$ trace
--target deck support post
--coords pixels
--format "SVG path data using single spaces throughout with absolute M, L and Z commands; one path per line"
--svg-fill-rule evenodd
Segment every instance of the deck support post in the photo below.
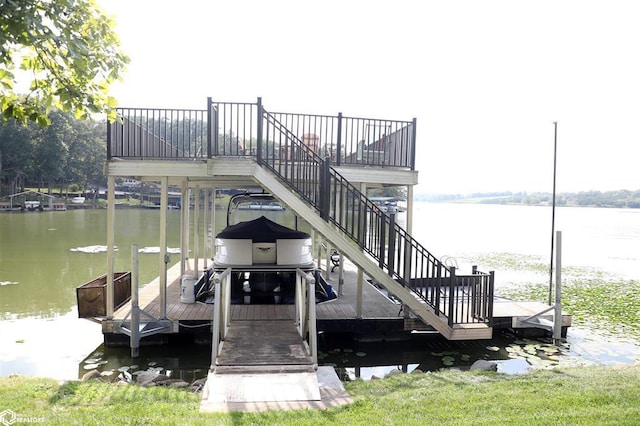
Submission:
M 181 216 L 181 276 L 185 275 L 189 256 L 189 218 L 190 196 L 190 192 L 188 187 L 188 183 L 185 179 L 182 183 L 182 188 L 181 193 L 182 193 Z
M 448 324 L 451 328 L 457 318 L 454 318 L 455 312 L 454 310 L 456 305 L 456 281 L 457 283 L 456 274 L 456 269 L 453 265 L 450 268 L 450 279 L 448 285 L 448 302 L 447 304 L 448 308 L 446 312 L 448 319 Z
M 203 247 L 202 245 L 203 256 L 202 254 L 204 264 L 202 269 L 207 270 L 207 265 L 209 241 L 208 235 L 209 223 L 209 197 L 210 191 L 208 188 L 204 188 L 204 201 L 203 216 L 204 222 L 203 231 Z
M 338 284 L 338 296 L 343 296 L 344 276 L 344 257 L 342 253 L 339 253 L 340 258 L 339 263 L 339 270 L 338 275 L 339 273 Z
M 135 358 L 139 356 L 140 337 L 140 314 L 139 305 L 138 282 L 139 278 L 138 273 L 138 246 L 135 244 L 131 246 L 131 322 L 130 341 L 131 357 Z
M 307 280 L 309 287 L 307 292 L 308 326 L 308 337 L 311 355 L 313 362 L 314 368 L 317 369 L 318 361 L 317 335 L 316 312 L 315 289 L 316 280 L 311 274 L 307 275 Z
M 107 319 L 112 319 L 114 312 L 114 279 L 113 279 L 115 263 L 115 222 L 114 218 L 115 214 L 115 176 L 109 175 L 108 177 L 107 192 L 107 270 L 106 293 L 106 315 Z
M 560 345 L 562 337 L 562 299 L 561 265 L 562 231 L 556 231 L 556 264 L 555 269 L 556 273 L 555 292 L 554 318 L 553 335 L 554 344 Z
M 331 251 L 332 249 L 331 244 L 328 240 L 326 243 L 325 263 L 326 275 L 327 279 L 330 279 L 331 273 L 331 265 L 330 267 L 331 259 Z
M 220 275 L 216 273 L 213 279 L 214 287 L 214 308 L 212 332 L 212 350 L 210 371 L 214 370 L 217 357 L 219 353 L 219 349 L 221 321 L 221 316 L 222 312 L 221 307 L 221 287 L 222 287 Z
M 217 188 L 213 186 L 212 190 L 211 213 L 211 236 L 210 255 L 210 259 L 213 261 L 215 254 L 215 238 L 217 233 L 216 226 L 216 200 Z
M 199 226 L 200 204 L 200 189 L 199 185 L 196 185 L 194 191 L 194 202 L 193 225 L 193 230 L 194 252 L 193 259 L 194 257 L 194 277 L 197 279 L 199 276 L 199 259 L 200 255 L 199 250 L 199 239 L 200 233 Z
M 168 177 L 165 176 L 161 178 L 160 218 L 160 235 L 159 268 L 159 277 L 160 313 L 160 319 L 166 319 L 167 305 L 167 266 L 169 262 L 167 251 L 167 228 L 168 194 Z
M 363 271 L 359 266 L 357 271 L 356 294 L 356 318 L 361 319 L 363 316 L 362 311 L 363 313 Z

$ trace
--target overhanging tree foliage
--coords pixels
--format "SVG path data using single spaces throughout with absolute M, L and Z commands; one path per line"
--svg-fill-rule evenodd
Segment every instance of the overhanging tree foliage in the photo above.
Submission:
M 108 95 L 108 86 L 120 78 L 128 59 L 119 49 L 119 40 L 113 29 L 113 23 L 99 8 L 94 0 L 0 0 L 0 110 L 4 119 L 14 118 L 23 123 L 32 121 L 44 126 L 50 124 L 49 115 L 51 110 L 74 111 L 76 118 L 84 118 L 97 113 L 106 113 L 109 119 L 115 119 L 116 100 Z

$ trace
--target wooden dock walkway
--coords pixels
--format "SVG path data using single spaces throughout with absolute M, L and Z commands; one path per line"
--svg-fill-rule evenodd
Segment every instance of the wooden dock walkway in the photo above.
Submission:
M 191 304 L 185 304 L 180 301 L 181 279 L 179 265 L 175 265 L 167 271 L 167 318 L 176 321 L 188 321 L 209 320 L 213 319 L 213 304 L 198 302 Z M 318 320 L 356 319 L 356 300 L 355 271 L 345 271 L 344 294 L 339 298 L 317 305 L 317 316 Z M 267 305 L 232 305 L 231 320 L 251 320 L 255 319 L 274 320 L 291 319 L 295 318 L 294 306 L 283 304 L 271 304 Z M 397 317 L 399 312 L 399 307 L 374 287 L 366 283 L 363 287 L 363 296 L 362 317 L 371 319 Z M 156 278 L 139 290 L 139 305 L 145 312 L 159 319 L 160 313 L 159 279 Z M 114 312 L 114 320 L 123 320 L 132 307 L 127 303 Z M 338 277 L 334 272 L 332 278 Z
M 318 331 L 327 333 L 338 332 L 359 334 L 359 340 L 370 341 L 395 340 L 406 338 L 403 334 L 411 330 L 428 331 L 433 329 L 413 316 L 406 320 L 399 305 L 390 300 L 379 290 L 365 281 L 363 288 L 362 315 L 358 318 L 356 310 L 357 303 L 356 274 L 355 269 L 346 269 L 344 275 L 343 295 L 336 299 L 318 304 L 316 308 Z M 180 324 L 192 325 L 210 322 L 213 317 L 213 305 L 200 302 L 189 304 L 180 302 L 180 289 L 181 285 L 180 266 L 176 264 L 167 270 L 167 319 L 174 322 L 173 332 L 178 333 L 188 330 L 180 330 Z M 499 298 L 494 300 L 494 329 L 507 328 L 529 328 L 521 320 L 545 309 L 549 306 L 538 302 L 520 302 Z M 231 321 L 252 320 L 293 320 L 295 316 L 294 306 L 285 304 L 255 305 L 231 305 Z M 139 290 L 139 305 L 147 313 L 156 318 L 160 318 L 159 279 L 157 278 Z M 103 320 L 103 333 L 119 333 L 117 327 L 132 308 L 128 303 L 115 311 L 113 320 Z M 563 313 L 563 327 L 571 327 L 571 316 Z M 332 273 L 328 278 L 337 292 L 337 273 Z M 189 268 L 194 264 L 192 259 Z M 199 265 L 205 264 L 200 260 Z

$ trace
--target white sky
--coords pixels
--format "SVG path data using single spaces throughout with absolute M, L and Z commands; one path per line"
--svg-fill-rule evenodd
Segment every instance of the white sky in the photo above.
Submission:
M 640 189 L 639 161 L 640 114 L 640 1 L 545 1 L 407 1 L 294 1 L 98 0 L 104 9 L 115 19 L 123 48 L 132 60 L 123 81 L 111 89 L 122 106 L 205 108 L 207 95 L 219 101 L 254 101 L 260 96 L 268 110 L 408 120 L 417 117 L 419 185 L 415 192 L 552 191 L 554 121 L 558 121 L 558 191 Z

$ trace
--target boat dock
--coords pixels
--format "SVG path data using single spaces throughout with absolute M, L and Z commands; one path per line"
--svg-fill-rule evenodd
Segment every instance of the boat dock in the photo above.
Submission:
M 317 329 L 319 333 L 351 333 L 356 340 L 370 342 L 407 340 L 413 332 L 428 333 L 437 331 L 413 315 L 406 315 L 401 305 L 393 301 L 379 289 L 367 282 L 362 287 L 362 304 L 358 306 L 356 270 L 345 268 L 342 294 L 338 298 L 316 305 Z M 142 340 L 142 344 L 151 343 L 155 344 L 167 342 L 170 335 L 193 335 L 195 339 L 209 343 L 212 331 L 211 326 L 214 313 L 214 304 L 201 302 L 191 303 L 182 303 L 180 265 L 176 264 L 167 270 L 167 300 L 166 315 L 170 325 L 167 333 L 155 334 Z M 542 335 L 548 331 L 523 321 L 531 316 L 548 309 L 548 305 L 538 302 L 521 302 L 495 297 L 493 330 L 508 329 L 530 336 Z M 288 304 L 231 304 L 230 321 L 274 321 L 295 319 L 295 306 Z M 129 345 L 129 337 L 119 329 L 131 309 L 131 303 L 126 303 L 114 312 L 113 318 L 101 320 L 106 345 Z M 158 277 L 139 290 L 139 307 L 151 317 L 159 319 L 161 310 Z M 571 324 L 571 315 L 563 313 L 563 335 Z M 337 276 L 336 272 L 329 275 L 328 280 L 338 292 Z M 193 259 L 188 264 L 188 268 L 193 267 Z M 553 313 L 548 313 L 549 320 Z M 198 264 L 203 265 L 202 259 Z
M 118 108 L 118 118 L 107 126 L 107 271 L 102 293 L 85 299 L 88 303 L 101 296 L 105 304 L 93 319 L 101 322 L 105 345 L 131 345 L 133 355 L 140 344 L 165 343 L 175 336 L 188 336 L 213 346 L 209 383 L 222 380 L 229 349 L 243 344 L 242 374 L 252 370 L 253 354 L 264 348 L 273 361 L 260 367 L 262 384 L 244 382 L 244 375 L 225 384 L 226 395 L 213 394 L 212 403 L 249 402 L 256 400 L 245 392 L 255 385 L 263 389 L 259 402 L 270 402 L 265 378 L 281 379 L 280 388 L 287 388 L 291 379 L 307 401 L 315 401 L 324 392 L 317 366 L 317 339 L 319 334 L 340 333 L 352 335 L 358 341 L 382 342 L 409 339 L 414 333 L 433 334 L 453 341 L 490 339 L 501 327 L 519 333 L 548 333 L 552 328 L 555 339 L 571 325 L 571 316 L 551 313 L 552 308 L 543 304 L 515 302 L 494 298 L 495 273 L 474 270 L 466 276 L 434 255 L 413 236 L 413 187 L 419 182 L 415 159 L 417 121 L 361 118 L 332 115 L 270 112 L 259 97 L 256 102 L 219 102 L 207 97 L 206 110 Z M 115 187 L 118 177 L 154 183 L 159 190 L 158 278 L 137 291 L 137 257 L 132 254 L 132 302 L 117 297 L 119 287 L 126 287 L 125 279 L 115 280 L 116 221 Z M 219 236 L 215 231 L 216 196 L 221 188 L 262 190 L 311 229 L 311 236 L 284 237 L 273 231 L 265 242 L 254 233 Z M 234 273 L 249 271 L 249 281 L 262 272 L 272 273 L 279 268 L 293 281 L 282 281 L 295 287 L 295 304 L 237 304 L 241 299 L 231 301 L 234 283 L 244 285 Z M 217 268 L 213 277 L 215 303 L 194 302 L 185 281 L 187 275 L 201 276 L 198 259 L 215 259 Z M 180 191 L 181 260 L 168 269 L 167 232 L 170 189 Z M 406 191 L 407 204 L 403 227 L 397 222 L 395 212 L 367 197 L 370 188 L 399 187 Z M 302 377 L 279 377 L 272 370 L 285 368 L 281 358 L 294 350 L 305 357 L 303 374 L 309 372 L 309 358 L 313 365 L 312 384 Z M 317 279 L 310 273 L 312 261 L 325 257 L 325 277 L 340 297 L 316 304 Z M 340 281 L 329 265 L 332 250 L 349 265 Z M 256 295 L 262 284 L 269 284 L 274 299 L 279 299 L 278 282 L 256 282 Z M 292 334 L 280 337 L 285 344 L 282 352 L 274 346 L 279 331 Z M 242 343 L 234 339 L 239 334 L 256 338 Z M 287 403 L 298 401 L 301 395 L 283 396 Z M 288 261 L 294 253 L 305 255 L 305 260 Z M 219 248 L 213 240 L 214 234 L 221 242 Z M 236 389 L 237 380 L 246 384 Z

